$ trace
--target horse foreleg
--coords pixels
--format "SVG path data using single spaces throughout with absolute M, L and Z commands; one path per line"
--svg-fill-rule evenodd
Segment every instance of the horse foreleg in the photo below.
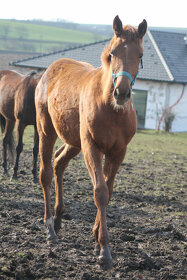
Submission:
M 36 126 L 34 126 L 34 140 L 33 155 L 33 170 L 32 168 L 33 179 L 34 183 L 38 183 L 37 168 L 38 150 L 39 152 L 39 138 Z
M 120 154 L 113 156 L 105 156 L 105 160 L 104 164 L 103 173 L 105 181 L 108 187 L 109 195 L 109 202 L 111 198 L 113 190 L 114 180 L 117 172 L 123 160 L 125 155 L 126 149 L 123 150 L 125 151 L 120 151 Z M 100 246 L 98 240 L 98 235 L 100 223 L 100 216 L 98 211 L 97 214 L 95 222 L 93 229 L 93 231 L 95 238 L 96 242 L 95 243 L 95 253 L 98 254 L 100 249 Z
M 82 146 L 83 146 L 83 152 L 86 164 L 93 182 L 94 190 L 94 198 L 95 204 L 97 208 L 97 216 L 96 220 L 99 224 L 95 226 L 98 228 L 98 240 L 100 248 L 99 262 L 103 267 L 107 268 L 111 268 L 112 259 L 109 247 L 109 236 L 107 228 L 106 217 L 106 209 L 109 199 L 109 193 L 108 188 L 105 182 L 102 171 L 102 154 L 94 144 L 89 141 L 85 141 Z
M 64 144 L 55 154 L 54 164 L 54 168 L 55 188 L 56 195 L 55 214 L 55 218 L 54 223 L 55 231 L 57 232 L 61 227 L 61 217 L 65 210 L 64 200 L 63 197 L 63 175 L 66 168 L 70 160 L 77 155 L 80 151 L 80 149 L 69 145 L 68 144 Z
M 16 161 L 14 167 L 13 179 L 17 179 L 17 174 L 19 163 L 19 159 L 20 155 L 23 150 L 23 143 L 22 138 L 23 140 L 23 135 L 25 127 L 25 125 L 19 121 L 17 123 L 17 131 L 18 143 L 16 149 Z

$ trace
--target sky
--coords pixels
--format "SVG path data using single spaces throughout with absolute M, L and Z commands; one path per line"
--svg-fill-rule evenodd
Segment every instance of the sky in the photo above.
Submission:
M 148 21 L 148 26 L 165 27 L 183 27 L 187 28 L 187 1 L 185 0 L 140 0 L 49 0 L 6 0 L 1 1 L 0 14 L 0 19 L 14 19 L 29 20 L 33 19 L 52 20 L 64 20 L 77 23 L 98 24 L 107 24 L 112 25 L 113 19 L 118 14 L 124 25 L 125 24 L 129 24 L 137 26 L 144 18 Z

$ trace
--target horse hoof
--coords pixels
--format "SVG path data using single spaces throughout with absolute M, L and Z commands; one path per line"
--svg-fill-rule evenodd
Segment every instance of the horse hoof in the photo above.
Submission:
M 48 235 L 47 240 L 47 242 L 48 246 L 53 247 L 57 246 L 58 242 L 58 239 L 56 235 L 54 236 Z
M 58 239 L 56 233 L 54 229 L 54 220 L 52 216 L 49 219 L 45 220 L 45 224 L 47 228 L 47 241 L 48 245 L 52 246 L 56 246 L 57 242 L 58 244 Z
M 100 265 L 103 268 L 101 269 L 108 270 L 112 268 L 112 259 L 109 247 L 106 245 L 102 247 L 100 253 L 100 257 L 99 255 L 98 261 Z

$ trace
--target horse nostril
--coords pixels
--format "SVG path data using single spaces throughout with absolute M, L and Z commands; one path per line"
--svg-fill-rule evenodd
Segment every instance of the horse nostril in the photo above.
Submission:
M 131 94 L 131 90 L 129 89 L 127 96 L 127 98 L 130 98 Z
M 114 91 L 114 95 L 115 99 L 117 99 L 119 94 L 118 89 L 115 89 Z

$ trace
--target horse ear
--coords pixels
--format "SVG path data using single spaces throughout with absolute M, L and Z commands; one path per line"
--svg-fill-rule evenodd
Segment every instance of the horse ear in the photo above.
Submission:
M 122 23 L 118 15 L 114 18 L 113 23 L 113 28 L 114 32 L 117 37 L 120 37 L 123 31 L 123 28 Z
M 147 30 L 147 23 L 145 19 L 139 24 L 138 29 L 138 33 L 140 38 L 143 38 Z

